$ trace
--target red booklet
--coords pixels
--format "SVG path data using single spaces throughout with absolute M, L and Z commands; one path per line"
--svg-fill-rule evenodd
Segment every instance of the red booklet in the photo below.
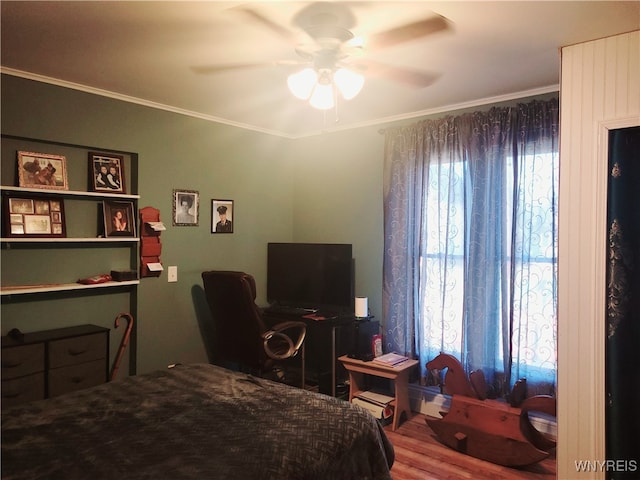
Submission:
M 377 334 L 372 337 L 372 351 L 374 355 L 374 357 L 380 357 L 382 354 L 383 349 L 382 346 L 382 335 L 378 334 Z

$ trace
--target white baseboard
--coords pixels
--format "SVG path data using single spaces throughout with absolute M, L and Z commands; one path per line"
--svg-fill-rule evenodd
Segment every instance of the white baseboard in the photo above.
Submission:
M 440 393 L 439 387 L 426 387 L 413 384 L 409 386 L 409 398 L 412 411 L 437 418 L 441 417 L 440 412 L 447 412 L 450 408 L 451 396 Z M 557 422 L 555 418 L 547 415 L 535 413 L 530 413 L 531 424 L 540 432 L 552 438 L 557 439 Z
M 411 384 L 409 387 L 409 396 L 411 408 L 412 411 L 416 412 L 437 418 L 441 417 L 439 411 L 449 411 L 451 399 L 448 395 L 441 394 L 439 387 L 427 387 Z

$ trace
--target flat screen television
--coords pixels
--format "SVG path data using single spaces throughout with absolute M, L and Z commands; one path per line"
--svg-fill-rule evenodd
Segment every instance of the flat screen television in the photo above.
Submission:
M 270 304 L 298 308 L 305 308 L 343 312 L 353 312 L 354 275 L 351 244 L 287 243 L 268 243 L 267 282 L 267 299 Z

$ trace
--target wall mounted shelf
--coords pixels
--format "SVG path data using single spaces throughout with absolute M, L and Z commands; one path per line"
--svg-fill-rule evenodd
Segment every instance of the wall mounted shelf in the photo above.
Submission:
M 91 198 L 133 199 L 139 199 L 140 195 L 122 194 L 113 194 L 97 192 L 93 192 L 74 190 L 52 190 L 20 187 L 4 186 L 0 186 L 0 190 L 24 193 L 33 193 L 51 195 L 71 196 Z
M 127 286 L 138 285 L 140 280 L 133 280 L 131 281 L 124 281 L 118 282 L 114 281 L 91 285 L 79 284 L 80 283 L 54 284 L 37 286 L 33 285 L 21 286 L 4 286 L 0 288 L 0 296 L 42 293 L 68 291 L 93 289 L 106 288 L 113 288 Z
M 67 237 L 63 238 L 4 238 L 0 238 L 0 242 L 5 243 L 84 243 L 125 243 L 138 242 L 141 240 L 136 237 L 110 237 L 106 238 L 102 237 L 91 238 L 87 237 L 77 237 L 71 238 Z

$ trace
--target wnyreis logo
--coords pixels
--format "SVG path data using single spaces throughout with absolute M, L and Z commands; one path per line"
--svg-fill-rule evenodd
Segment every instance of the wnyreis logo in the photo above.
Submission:
M 598 460 L 575 460 L 576 472 L 634 472 L 638 471 L 638 460 L 606 460 L 602 461 Z

